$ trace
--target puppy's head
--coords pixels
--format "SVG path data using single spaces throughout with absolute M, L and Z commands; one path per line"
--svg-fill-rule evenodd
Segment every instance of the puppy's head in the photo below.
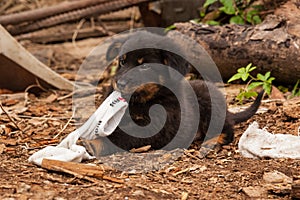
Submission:
M 135 93 L 140 101 L 145 102 L 153 98 L 162 87 L 166 81 L 173 79 L 178 79 L 178 76 L 173 76 L 170 72 L 170 68 L 180 73 L 183 77 L 188 71 L 188 62 L 176 53 L 182 53 L 181 49 L 169 38 L 153 34 L 144 31 L 142 32 L 138 32 L 115 42 L 110 46 L 107 52 L 107 59 L 111 60 L 117 57 L 118 61 L 118 67 L 113 82 L 114 89 L 120 91 L 123 95 Z M 179 79 L 174 81 L 180 81 Z

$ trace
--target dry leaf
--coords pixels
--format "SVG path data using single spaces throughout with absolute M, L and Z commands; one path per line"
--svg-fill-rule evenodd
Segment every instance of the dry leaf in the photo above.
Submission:
M 0 154 L 1 154 L 5 151 L 6 147 L 5 144 L 0 144 Z

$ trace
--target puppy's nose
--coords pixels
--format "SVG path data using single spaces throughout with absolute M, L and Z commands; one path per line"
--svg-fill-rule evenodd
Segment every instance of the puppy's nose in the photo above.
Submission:
M 117 83 L 117 88 L 120 90 L 124 90 L 127 84 L 128 83 L 124 80 L 119 80 Z

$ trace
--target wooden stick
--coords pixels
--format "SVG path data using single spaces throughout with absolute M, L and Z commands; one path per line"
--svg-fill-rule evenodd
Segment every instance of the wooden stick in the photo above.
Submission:
M 94 183 L 99 183 L 99 178 L 105 180 L 106 180 L 117 183 L 124 183 L 124 180 L 112 177 L 110 177 L 104 174 L 104 169 L 101 167 L 93 165 L 89 165 L 85 164 L 70 162 L 59 161 L 57 160 L 43 159 L 42 163 L 42 167 L 46 169 L 70 174 L 78 178 L 83 179 L 90 181 Z
M 1 101 L 0 103 L 0 107 L 1 109 L 9 119 L 16 127 L 18 129 L 24 134 L 26 134 L 24 132 L 18 125 L 11 117 L 6 111 L 3 107 Z

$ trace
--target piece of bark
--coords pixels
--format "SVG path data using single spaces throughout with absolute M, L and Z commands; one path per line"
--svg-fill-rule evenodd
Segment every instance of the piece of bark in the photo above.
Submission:
M 299 5 L 299 1 L 297 0 L 290 0 L 288 1 L 274 12 L 274 14 L 283 17 L 287 22 L 287 31 L 288 33 L 297 37 L 300 37 L 300 18 Z
M 263 180 L 267 182 L 268 183 L 274 184 L 279 183 L 290 183 L 292 182 L 292 178 L 289 177 L 281 172 L 274 170 L 276 171 L 268 172 L 264 173 L 263 178 Z
M 107 175 L 105 175 L 105 171 L 103 167 L 98 166 L 71 162 L 58 161 L 58 160 L 43 159 L 42 163 L 42 167 L 49 170 L 57 171 L 67 173 L 73 175 L 78 178 L 87 180 L 96 183 L 100 182 L 99 181 L 98 179 L 102 179 L 117 183 L 124 183 L 124 180 L 112 177 L 110 177 Z
M 284 174 L 280 172 L 275 170 L 276 171 L 268 172 L 264 173 L 263 178 L 263 179 L 266 183 L 264 186 L 269 192 L 277 194 L 289 194 L 291 193 L 292 179 L 292 178 L 287 176 Z
M 0 144 L 0 155 L 5 151 L 6 147 L 6 145 L 4 144 Z
M 215 62 L 223 78 L 227 81 L 232 75 L 237 73 L 237 69 L 244 67 L 251 63 L 258 68 L 253 72 L 265 73 L 271 70 L 271 75 L 276 78 L 276 82 L 291 84 L 295 84 L 300 76 L 300 69 L 299 65 L 300 61 L 300 38 L 287 32 L 287 26 L 286 21 L 284 18 L 273 15 L 269 15 L 264 21 L 263 23 L 256 26 L 231 25 L 221 26 L 212 26 L 188 23 L 179 23 L 175 24 L 178 31 L 194 39 L 205 49 Z M 186 47 L 186 49 L 190 49 L 194 47 Z M 293 12 L 299 12 L 300 10 L 298 9 Z M 300 27 L 298 31 L 300 32 Z
M 293 176 L 293 181 L 292 186 L 291 197 L 294 199 L 300 199 L 300 175 L 297 175 Z
M 258 186 L 253 186 L 255 187 L 250 186 L 249 187 L 245 187 L 241 190 L 244 192 L 247 197 L 252 198 L 260 198 L 267 197 L 267 191 L 264 187 Z
M 300 119 L 300 97 L 295 97 L 293 98 L 288 100 L 284 102 L 283 106 L 283 110 L 285 115 L 294 119 Z
M 272 100 L 280 100 L 284 101 L 285 99 L 284 95 L 277 87 L 273 86 L 272 85 L 272 89 L 270 97 Z

